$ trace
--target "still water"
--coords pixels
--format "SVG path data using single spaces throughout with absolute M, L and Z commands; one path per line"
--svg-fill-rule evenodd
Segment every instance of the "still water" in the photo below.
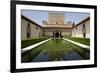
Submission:
M 31 62 L 38 62 L 53 61 L 65 61 L 69 60 L 67 61 L 72 60 L 85 60 L 90 59 L 90 51 L 85 48 L 82 48 L 78 46 L 66 41 L 62 39 L 53 39 L 37 47 L 32 49 L 34 51 L 35 50 L 37 50 L 37 51 L 35 51 L 35 53 L 37 52 L 37 53 L 38 54 L 31 53 L 32 58 L 31 56 L 30 61 Z M 39 51 L 38 53 L 38 49 L 40 50 L 41 49 L 41 51 Z

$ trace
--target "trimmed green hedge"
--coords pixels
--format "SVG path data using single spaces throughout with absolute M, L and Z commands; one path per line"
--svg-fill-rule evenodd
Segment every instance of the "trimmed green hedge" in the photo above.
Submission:
M 69 39 L 83 44 L 90 46 L 90 39 L 88 38 L 80 38 L 76 37 L 78 38 L 74 37 L 76 38 L 72 37 L 67 37 L 67 39 Z
M 26 47 L 37 43 L 45 40 L 49 38 L 37 38 L 39 39 L 35 39 L 23 40 L 21 42 L 21 47 L 22 49 Z

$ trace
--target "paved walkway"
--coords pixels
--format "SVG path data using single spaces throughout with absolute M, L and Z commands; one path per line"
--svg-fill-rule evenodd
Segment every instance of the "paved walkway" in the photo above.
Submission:
M 28 50 L 32 50 L 31 49 L 36 47 L 52 39 L 53 38 L 49 38 L 49 39 L 43 41 L 32 45 L 24 48 L 22 50 L 21 48 L 21 53 L 22 53 Z
M 83 48 L 85 48 L 89 50 L 90 46 L 85 45 L 74 41 L 70 40 L 66 38 L 62 38 L 65 40 L 74 44 L 79 46 Z

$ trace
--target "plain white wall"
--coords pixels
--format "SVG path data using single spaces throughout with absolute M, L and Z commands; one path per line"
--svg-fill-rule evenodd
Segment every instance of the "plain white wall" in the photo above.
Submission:
M 10 73 L 10 0 L 1 0 L 0 3 L 0 73 Z M 98 54 L 97 52 L 98 56 L 98 67 L 96 68 L 90 68 L 78 69 L 62 70 L 49 71 L 35 72 L 34 73 L 100 73 L 100 31 L 99 33 L 100 29 L 100 24 L 99 26 L 100 22 L 100 16 L 99 18 L 100 14 L 100 1 L 98 0 L 33 0 L 36 1 L 42 1 L 49 2 L 47 1 L 52 2 L 65 3 L 69 3 L 84 4 L 89 4 L 94 5 L 98 4 L 98 28 L 97 26 L 98 30 L 98 52 L 97 50 Z M 32 73 L 34 72 L 24 72 L 27 73 Z

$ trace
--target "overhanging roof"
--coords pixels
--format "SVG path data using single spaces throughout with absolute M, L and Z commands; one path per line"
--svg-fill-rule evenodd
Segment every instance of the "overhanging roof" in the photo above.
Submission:
M 71 25 L 63 24 L 46 24 L 42 26 L 44 27 L 42 28 L 72 28 L 72 26 Z
M 23 15 L 21 15 L 21 19 L 22 18 L 38 26 L 42 28 L 43 27 L 32 20 L 27 17 Z
M 90 19 L 90 16 L 86 18 L 81 21 L 73 27 L 73 28 L 81 24 L 82 23 L 83 23 Z

